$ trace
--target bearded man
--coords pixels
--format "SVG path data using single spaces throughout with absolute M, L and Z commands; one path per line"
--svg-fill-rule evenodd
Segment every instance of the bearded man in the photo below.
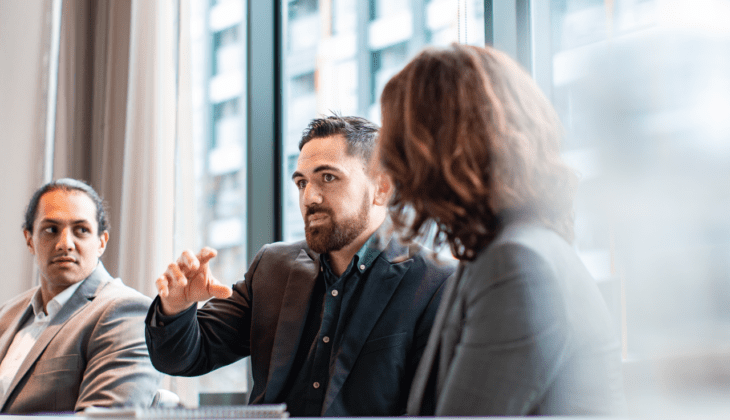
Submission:
M 171 375 L 192 376 L 201 375 L 250 355 L 253 380 L 250 404 L 286 403 L 290 416 L 395 416 L 404 414 L 413 376 L 428 338 L 445 279 L 454 272 L 454 265 L 431 260 L 431 252 L 417 245 L 405 246 L 389 235 L 386 220 L 392 185 L 373 157 L 377 141 L 378 127 L 363 118 L 334 116 L 313 120 L 303 133 L 297 167 L 292 178 L 299 191 L 299 205 L 305 224 L 306 242 L 268 244 L 258 252 L 244 278 L 230 289 L 213 278 L 208 264 L 217 251 L 206 247 L 196 255 L 186 250 L 156 282 L 159 294 L 148 311 L 146 337 L 152 362 L 158 370 Z M 213 298 L 198 310 L 196 302 Z

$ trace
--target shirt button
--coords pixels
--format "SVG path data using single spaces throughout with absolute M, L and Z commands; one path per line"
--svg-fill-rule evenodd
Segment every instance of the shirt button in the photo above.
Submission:
M 364 264 L 361 264 L 360 266 L 360 270 L 363 270 L 364 271 L 366 267 Z
M 313 385 L 314 388 L 317 389 L 320 387 L 320 383 L 318 382 L 314 382 Z
M 335 297 L 338 296 L 338 291 L 336 290 L 332 290 L 331 295 Z
M 331 339 L 327 336 L 325 336 L 324 338 L 323 336 L 323 341 L 324 343 L 328 343 L 330 340 Z

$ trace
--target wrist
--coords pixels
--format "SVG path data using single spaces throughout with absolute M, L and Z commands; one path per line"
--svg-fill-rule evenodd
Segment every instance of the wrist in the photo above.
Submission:
M 191 307 L 196 302 L 188 302 L 180 304 L 174 304 L 168 300 L 161 298 L 160 301 L 160 311 L 162 315 L 167 316 L 174 316 L 179 314 Z

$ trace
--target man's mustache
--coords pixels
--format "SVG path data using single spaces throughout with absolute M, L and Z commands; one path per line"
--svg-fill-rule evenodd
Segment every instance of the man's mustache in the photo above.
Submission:
M 312 215 L 316 213 L 325 213 L 329 215 L 333 214 L 330 208 L 319 205 L 313 205 L 309 207 L 308 207 L 306 211 L 306 216 Z

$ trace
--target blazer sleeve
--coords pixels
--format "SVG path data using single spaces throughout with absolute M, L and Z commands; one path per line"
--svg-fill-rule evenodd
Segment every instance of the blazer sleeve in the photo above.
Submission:
M 245 276 L 245 280 L 234 283 L 232 296 L 226 299 L 210 299 L 200 310 L 194 305 L 189 309 L 173 317 L 166 317 L 161 314 L 159 296 L 153 301 L 145 321 L 145 337 L 152 362 L 155 368 L 167 374 L 179 376 L 196 376 L 208 373 L 218 368 L 232 363 L 250 354 L 250 329 L 252 300 L 251 283 L 255 269 L 258 265 L 265 248 L 256 255 Z
M 75 410 L 79 411 L 91 406 L 137 405 L 150 406 L 161 381 L 161 374 L 154 369 L 150 361 L 144 340 L 143 320 L 150 300 L 141 295 L 110 300 L 97 322 L 86 346 L 86 363 L 76 403 Z
M 538 404 L 569 353 L 569 334 L 566 325 L 561 294 L 556 286 L 555 275 L 547 263 L 529 249 L 516 245 L 503 245 L 496 249 L 488 259 L 472 266 L 460 286 L 459 295 L 442 333 L 442 341 L 455 343 L 454 348 L 442 349 L 438 400 L 436 408 L 436 416 L 481 415 L 527 415 Z

